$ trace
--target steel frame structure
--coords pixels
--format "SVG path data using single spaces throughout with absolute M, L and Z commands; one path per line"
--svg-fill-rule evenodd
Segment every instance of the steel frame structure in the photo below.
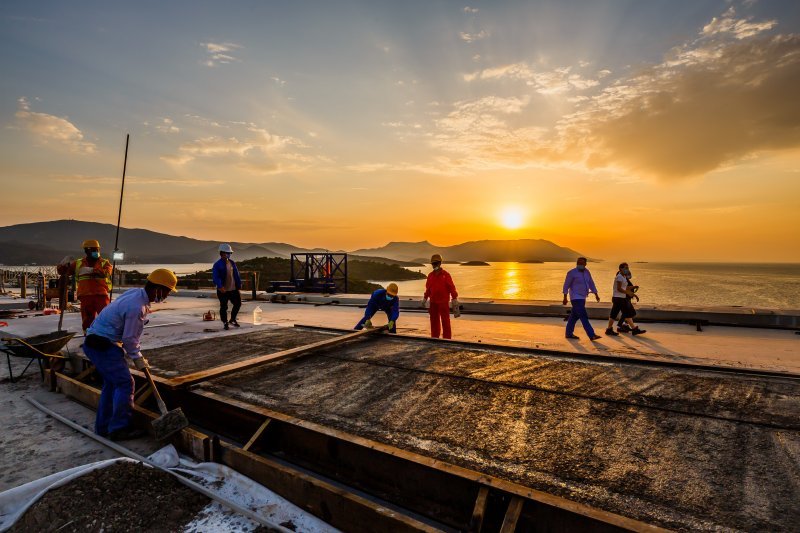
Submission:
M 307 292 L 348 292 L 348 284 L 347 253 L 291 253 L 291 268 L 290 281 L 297 290 Z

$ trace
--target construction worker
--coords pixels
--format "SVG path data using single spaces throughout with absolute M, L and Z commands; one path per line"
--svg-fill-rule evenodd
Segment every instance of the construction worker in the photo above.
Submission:
M 238 313 L 241 307 L 241 298 L 240 291 L 242 284 L 239 272 L 237 266 L 230 258 L 233 252 L 232 247 L 228 244 L 220 244 L 219 249 L 220 259 L 215 262 L 212 269 L 212 274 L 213 282 L 216 288 L 218 298 L 220 302 L 220 316 L 225 330 L 229 330 L 229 324 L 237 328 L 241 326 L 236 319 Z M 232 303 L 231 317 L 229 321 L 227 317 L 228 302 Z
M 441 332 L 442 337 L 446 339 L 452 339 L 450 316 L 451 296 L 452 304 L 456 316 L 460 316 L 460 311 L 457 292 L 450 274 L 441 267 L 443 257 L 439 254 L 434 254 L 431 258 L 432 272 L 427 276 L 426 289 L 423 296 L 423 306 L 427 307 L 429 311 L 432 338 L 439 338 Z
M 100 257 L 100 245 L 98 241 L 92 239 L 83 241 L 82 246 L 84 250 L 85 256 L 74 261 L 69 256 L 64 258 L 57 268 L 59 274 L 74 275 L 77 288 L 77 297 L 80 303 L 83 330 L 85 334 L 94 319 L 110 302 L 110 293 L 112 285 L 112 265 L 107 259 Z
M 176 292 L 177 278 L 172 271 L 160 268 L 148 275 L 145 287 L 126 291 L 112 303 L 103 309 L 89 328 L 83 346 L 84 352 L 95 366 L 103 381 L 95 424 L 95 433 L 113 440 L 125 440 L 145 435 L 143 431 L 131 425 L 134 390 L 134 381 L 124 357 L 128 357 L 139 371 L 150 366 L 140 352 L 140 340 L 151 303 L 163 303 L 171 292 Z
M 390 333 L 396 333 L 396 322 L 399 316 L 399 308 L 398 287 L 396 283 L 390 283 L 385 289 L 379 289 L 373 292 L 368 303 L 363 317 L 354 328 L 356 330 L 369 329 L 373 327 L 371 319 L 378 311 L 385 311 L 388 321 L 388 329 Z

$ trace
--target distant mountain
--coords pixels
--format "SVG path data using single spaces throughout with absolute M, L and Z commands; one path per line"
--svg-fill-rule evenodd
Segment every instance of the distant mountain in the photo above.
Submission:
M 352 253 L 367 256 L 381 256 L 409 261 L 420 261 L 423 257 L 426 264 L 433 253 L 440 253 L 446 261 L 521 261 L 573 261 L 582 255 L 576 251 L 542 239 L 521 239 L 517 240 L 488 240 L 467 242 L 459 245 L 438 247 L 426 241 L 416 243 L 406 242 L 392 242 L 383 247 L 358 250 Z
M 441 253 L 446 261 L 573 261 L 582 254 L 571 249 L 559 246 L 549 241 L 536 239 L 494 240 L 474 241 L 447 247 L 438 247 L 427 241 L 415 242 L 391 242 L 384 247 L 358 250 L 351 253 L 350 258 L 403 266 L 417 266 L 408 263 L 428 262 L 432 253 Z M 54 264 L 66 255 L 80 256 L 82 240 L 94 238 L 100 241 L 104 255 L 109 256 L 113 246 L 116 229 L 114 225 L 72 220 L 51 221 L 0 227 L 0 264 Z M 125 263 L 183 263 L 212 262 L 218 258 L 218 242 L 201 240 L 180 236 L 174 236 L 143 229 L 120 228 L 119 246 L 125 253 Z M 257 257 L 277 257 L 288 258 L 291 253 L 314 252 L 326 252 L 323 248 L 306 249 L 279 242 L 257 243 L 231 242 L 237 260 L 245 260 Z
M 353 254 L 364 256 L 376 256 L 413 262 L 419 258 L 428 257 L 437 252 L 441 252 L 442 248 L 435 246 L 426 240 L 419 242 L 392 242 L 380 248 L 363 249 L 352 251 Z
M 36 263 L 43 264 L 52 264 L 67 255 L 80 255 L 83 240 L 93 238 L 100 241 L 103 254 L 108 257 L 113 248 L 116 229 L 115 225 L 73 220 L 52 221 L 0 227 L 0 262 L 7 265 Z M 218 258 L 218 241 L 206 241 L 179 236 L 174 236 L 143 229 L 120 228 L 119 248 L 125 252 L 125 263 L 181 263 L 212 262 Z M 231 242 L 237 260 L 244 260 L 256 257 L 289 257 L 289 253 L 307 251 L 284 243 L 249 243 Z

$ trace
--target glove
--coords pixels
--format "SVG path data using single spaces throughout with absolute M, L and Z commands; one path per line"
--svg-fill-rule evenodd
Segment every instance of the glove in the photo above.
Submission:
M 373 327 L 371 320 L 368 319 L 364 324 L 364 328 L 367 329 L 372 329 Z
M 395 321 L 391 320 L 392 321 L 389 321 L 387 325 L 389 330 L 391 331 L 391 330 L 395 329 Z
M 453 299 L 452 302 L 452 310 L 454 318 L 458 318 L 461 316 L 460 303 L 457 299 Z
M 142 371 L 146 368 L 149 368 L 149 364 L 147 361 L 144 357 L 133 358 L 134 365 L 136 369 Z
M 430 303 L 428 299 L 429 298 L 423 298 L 423 303 L 422 301 L 423 306 L 425 309 L 429 309 L 430 307 Z

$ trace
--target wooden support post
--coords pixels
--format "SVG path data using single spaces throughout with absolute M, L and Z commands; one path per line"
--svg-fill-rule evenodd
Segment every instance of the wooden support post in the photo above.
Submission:
M 134 403 L 140 406 L 151 396 L 153 392 L 153 388 L 148 383 L 142 387 L 139 392 L 139 396 L 136 399 Z
M 478 493 L 475 504 L 472 516 L 469 524 L 468 531 L 474 533 L 479 533 L 481 530 L 487 504 L 489 488 L 485 486 L 481 486 Z
M 261 435 L 270 423 L 272 419 L 267 418 L 260 426 L 249 440 L 242 449 L 245 451 L 248 451 Z
M 254 271 L 254 272 L 251 273 L 252 279 L 252 299 L 254 302 L 257 298 L 257 292 L 258 286 L 257 288 L 258 280 L 258 273 Z
M 516 530 L 517 522 L 521 513 L 524 501 L 520 496 L 514 496 L 510 503 L 501 527 L 500 533 L 512 533 Z
M 87 368 L 82 371 L 76 376 L 73 378 L 77 381 L 81 381 L 90 375 L 94 372 L 96 368 L 95 366 L 90 364 Z

